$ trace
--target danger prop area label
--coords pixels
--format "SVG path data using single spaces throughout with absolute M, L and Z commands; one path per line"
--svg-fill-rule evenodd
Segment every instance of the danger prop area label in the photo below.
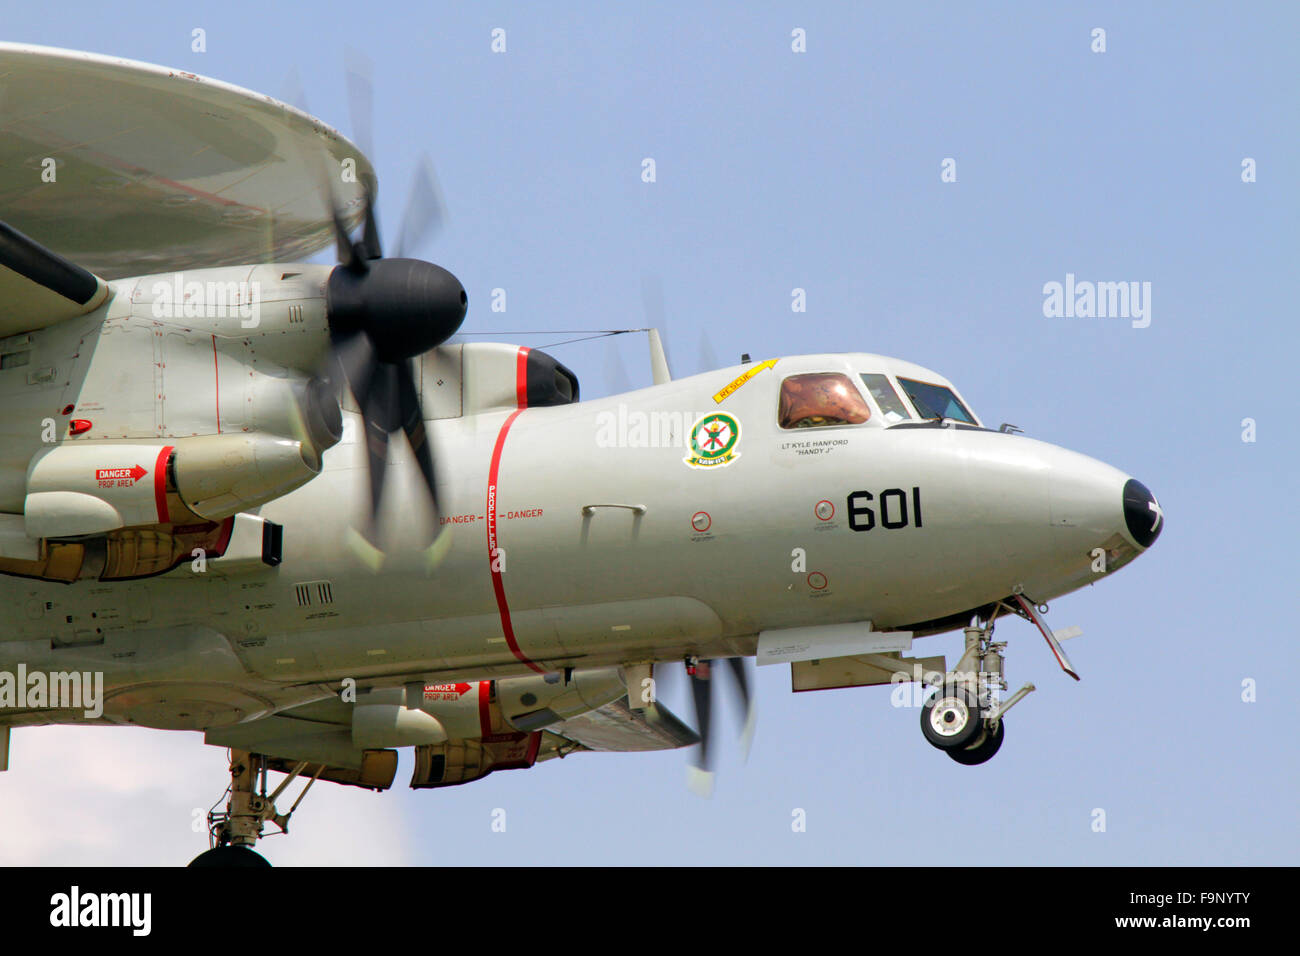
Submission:
M 131 487 L 149 472 L 141 466 L 137 465 L 127 468 L 111 468 L 97 469 L 95 473 L 96 480 L 101 488 L 122 487 Z

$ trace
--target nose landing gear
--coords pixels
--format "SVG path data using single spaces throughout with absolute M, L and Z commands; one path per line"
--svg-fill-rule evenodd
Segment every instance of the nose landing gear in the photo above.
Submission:
M 1005 734 L 1003 718 L 1007 711 L 1035 688 L 1033 684 L 1027 684 L 1006 701 L 1000 701 L 997 695 L 1008 687 L 1003 675 L 1005 642 L 993 642 L 994 616 L 982 627 L 972 626 L 965 629 L 965 651 L 955 670 L 948 673 L 934 695 L 923 705 L 920 720 L 922 733 L 931 745 L 943 751 L 957 763 L 965 765 L 981 764 L 992 758 L 1001 747 Z

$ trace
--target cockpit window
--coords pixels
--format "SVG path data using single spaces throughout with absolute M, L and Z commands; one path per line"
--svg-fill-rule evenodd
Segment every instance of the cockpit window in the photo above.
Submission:
M 879 407 L 885 420 L 891 424 L 903 421 L 911 417 L 905 405 L 887 376 L 880 374 L 870 374 L 862 373 L 861 377 L 869 392 Z
M 944 418 L 971 424 L 976 424 L 970 413 L 950 389 L 944 386 L 916 381 L 900 377 L 898 381 L 920 416 L 925 419 Z
M 779 406 L 779 423 L 781 428 L 788 429 L 865 423 L 870 416 L 869 406 L 848 376 L 842 373 L 827 372 L 791 375 L 782 382 Z

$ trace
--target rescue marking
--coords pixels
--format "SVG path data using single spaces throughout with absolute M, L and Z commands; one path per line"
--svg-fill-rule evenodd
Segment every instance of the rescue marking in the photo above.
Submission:
M 713 396 L 714 403 L 719 404 L 763 370 L 774 367 L 778 360 L 770 359 L 757 364 L 744 372 Z

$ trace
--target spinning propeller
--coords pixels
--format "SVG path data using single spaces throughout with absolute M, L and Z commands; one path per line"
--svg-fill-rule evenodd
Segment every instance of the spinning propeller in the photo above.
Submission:
M 424 417 L 412 360 L 446 341 L 462 325 L 467 309 L 467 296 L 461 283 L 448 271 L 432 263 L 402 256 L 432 234 L 444 222 L 443 206 L 429 159 L 422 155 L 403 217 L 396 258 L 383 257 L 375 208 L 373 183 L 363 183 L 364 215 L 360 239 L 351 240 L 330 179 L 325 190 L 334 225 L 339 263 L 328 277 L 326 302 L 331 348 L 326 377 L 340 391 L 345 381 L 350 387 L 363 417 L 370 483 L 370 518 L 364 536 L 372 548 L 379 550 L 377 524 L 386 475 L 389 436 L 400 429 L 405 434 L 420 469 L 434 512 L 438 510 L 434 457 L 424 426 Z M 368 156 L 373 100 L 367 66 L 349 66 L 348 81 L 353 131 L 359 145 Z
M 695 765 L 688 771 L 688 785 L 693 791 L 705 796 L 711 795 L 713 785 L 713 775 L 710 762 L 710 742 L 714 725 L 712 721 L 712 692 L 714 667 L 722 660 L 687 662 L 686 667 L 691 683 L 698 732 L 701 739 Z M 738 687 L 740 709 L 744 723 L 741 737 L 743 753 L 747 759 L 752 740 L 756 717 L 755 701 L 750 692 L 744 659 L 739 657 L 725 659 Z

